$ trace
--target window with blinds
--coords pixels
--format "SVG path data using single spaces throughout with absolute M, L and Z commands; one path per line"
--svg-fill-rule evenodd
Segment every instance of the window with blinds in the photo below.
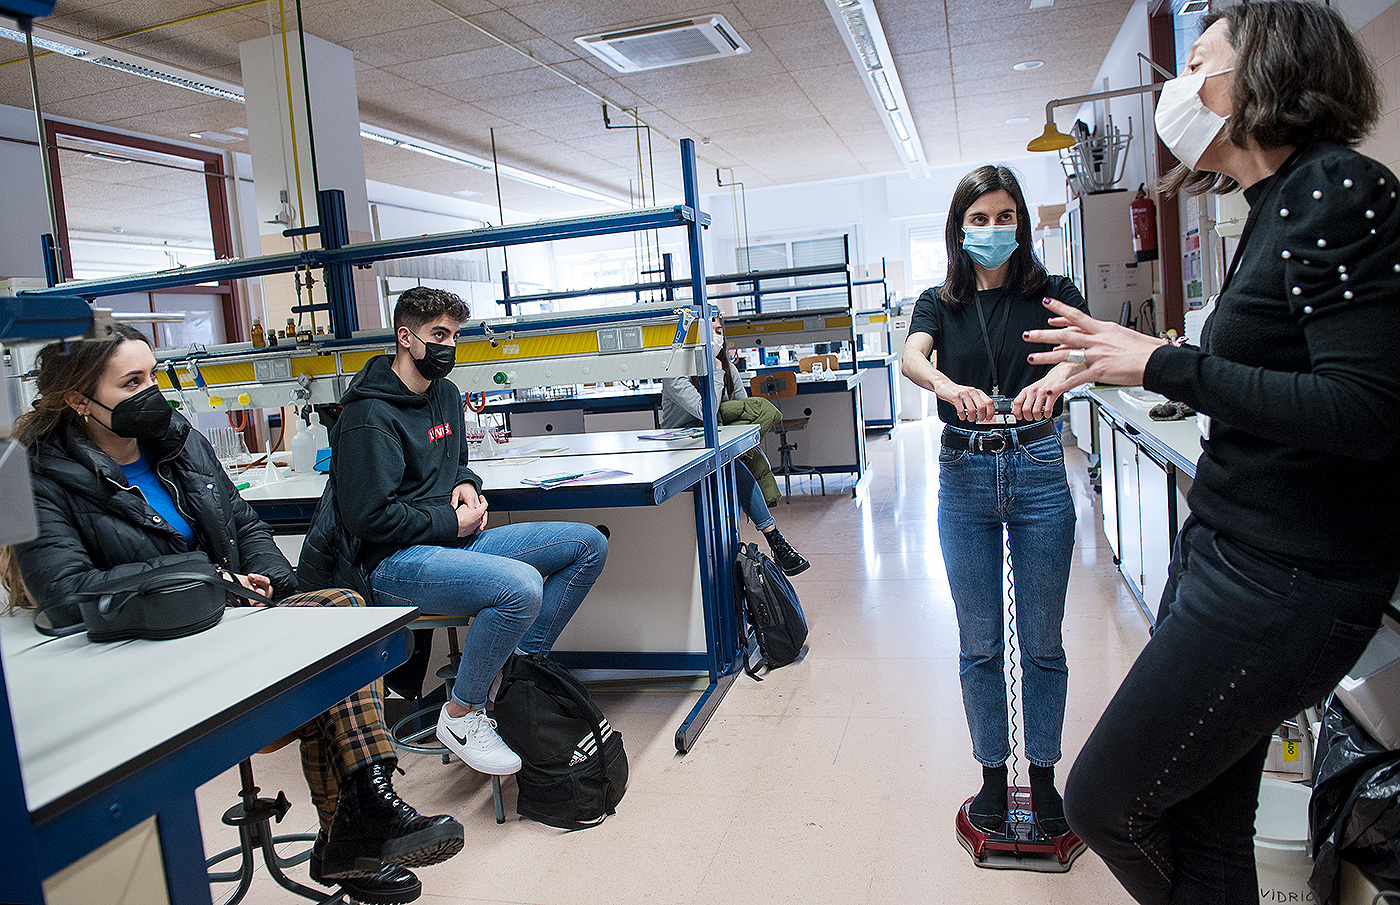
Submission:
M 908 259 L 910 263 L 911 289 L 916 292 L 921 292 L 926 288 L 941 284 L 947 277 L 947 259 L 944 226 L 929 226 L 927 227 L 911 227 L 908 232 Z
M 833 236 L 772 242 L 736 248 L 736 264 L 739 271 L 763 271 L 845 264 L 845 236 Z M 761 281 L 763 312 L 784 311 L 845 306 L 848 302 L 843 274 L 818 274 L 805 276 L 772 278 Z M 739 313 L 753 313 L 756 307 L 751 297 L 738 299 Z M 801 286 L 829 286 L 835 288 L 788 294 L 780 291 Z

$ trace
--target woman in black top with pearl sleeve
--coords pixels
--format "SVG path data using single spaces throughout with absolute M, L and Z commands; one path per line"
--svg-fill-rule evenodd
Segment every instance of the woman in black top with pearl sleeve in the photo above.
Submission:
M 1400 221 L 1396 179 L 1385 167 L 1351 150 L 1378 117 L 1378 94 L 1366 60 L 1339 16 L 1317 3 L 1255 2 L 1212 15 L 1181 79 L 1197 96 L 1163 93 L 1156 120 L 1163 139 L 1177 138 L 1163 104 L 1200 122 L 1220 120 L 1203 151 L 1179 140 L 1172 148 L 1195 169 L 1178 171 L 1176 182 L 1190 189 L 1223 191 L 1242 185 L 1251 208 L 1246 230 L 1198 349 L 1175 347 L 1051 304 L 1053 329 L 1030 331 L 1028 339 L 1060 345 L 1031 359 L 1048 364 L 1081 352 L 1088 368 L 1074 379 L 1143 385 L 1185 402 L 1210 418 L 1189 500 L 1192 515 L 1178 537 L 1155 632 L 1084 747 L 1069 777 L 1065 799 L 1070 823 L 1140 903 L 1256 904 L 1252 835 L 1260 776 L 1272 730 L 1329 692 L 1368 644 L 1400 577 Z

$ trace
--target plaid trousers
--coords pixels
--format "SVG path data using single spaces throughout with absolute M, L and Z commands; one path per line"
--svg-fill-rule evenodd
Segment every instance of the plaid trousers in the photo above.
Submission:
M 301 760 L 313 803 L 317 810 L 322 830 L 328 830 L 334 815 L 341 781 L 371 763 L 385 761 L 396 764 L 396 755 L 385 727 L 378 682 L 357 692 L 295 730 L 292 734 L 300 739 Z M 279 602 L 278 606 L 366 606 L 364 599 L 349 590 L 328 589 L 292 595 Z

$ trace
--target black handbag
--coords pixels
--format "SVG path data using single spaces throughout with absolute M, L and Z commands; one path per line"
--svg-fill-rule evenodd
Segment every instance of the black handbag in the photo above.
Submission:
M 221 620 L 230 595 L 257 603 L 272 604 L 266 598 L 222 577 L 211 561 L 176 562 L 123 578 L 112 580 L 78 593 L 65 603 L 76 604 L 82 619 L 80 623 L 57 628 L 44 625 L 41 616 L 48 607 L 40 607 L 35 616 L 35 628 L 44 635 L 65 636 L 86 630 L 90 641 L 105 642 L 132 639 L 165 640 L 189 636 L 213 627 Z

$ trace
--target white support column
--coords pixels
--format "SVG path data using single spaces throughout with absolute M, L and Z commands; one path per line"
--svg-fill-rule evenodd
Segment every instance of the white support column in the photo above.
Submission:
M 301 40 L 295 31 L 287 32 L 285 42 L 289 63 L 284 61 L 281 33 L 241 43 L 240 49 L 262 254 L 279 253 L 301 248 L 301 242 L 280 235 L 289 226 L 315 225 L 318 221 L 312 162 L 311 130 L 308 126 L 305 87 L 309 82 L 317 170 L 321 190 L 338 189 L 344 192 L 351 243 L 367 242 L 372 238 L 352 52 L 310 34 L 304 36 L 306 79 L 302 75 Z M 382 327 L 378 285 L 371 271 L 355 271 L 355 287 L 360 328 Z M 283 324 L 296 297 L 291 275 L 264 278 L 269 329 Z M 323 286 L 318 281 L 314 301 L 324 302 Z M 318 236 L 307 236 L 308 248 L 319 245 Z M 286 222 L 288 210 L 294 211 L 293 223 Z M 320 314 L 316 323 L 326 324 L 325 314 Z

